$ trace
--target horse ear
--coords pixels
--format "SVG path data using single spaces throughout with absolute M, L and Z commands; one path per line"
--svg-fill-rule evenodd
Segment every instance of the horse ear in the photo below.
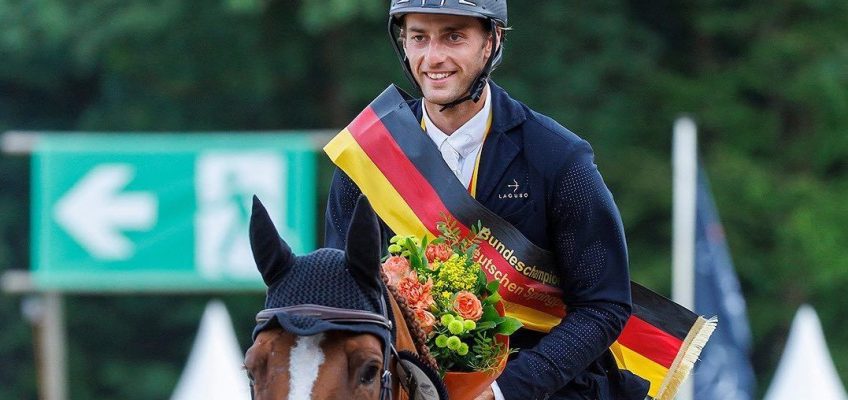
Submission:
M 280 237 L 266 209 L 259 199 L 254 194 L 249 230 L 250 245 L 258 269 L 261 274 L 266 285 L 270 286 L 294 265 L 295 257 L 287 243 Z
M 381 243 L 380 230 L 377 218 L 370 204 L 365 196 L 360 196 L 355 207 L 352 219 L 347 233 L 346 246 L 346 256 L 351 272 L 363 288 L 381 293 L 380 261 Z

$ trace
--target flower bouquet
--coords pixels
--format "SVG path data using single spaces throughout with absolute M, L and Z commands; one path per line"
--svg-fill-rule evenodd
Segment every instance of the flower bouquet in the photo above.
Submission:
M 436 224 L 440 235 L 431 241 L 413 236 L 395 236 L 390 240 L 389 255 L 383 260 L 383 269 L 388 277 L 389 283 L 407 303 L 427 337 L 427 344 L 438 365 L 451 399 L 470 399 L 480 393 L 498 376 L 505 366 L 507 357 L 511 352 L 507 337 L 523 325 L 514 318 L 504 316 L 498 281 L 489 281 L 474 257 L 481 240 L 481 225 L 473 226 L 469 235 L 462 235 L 455 221 L 445 220 Z

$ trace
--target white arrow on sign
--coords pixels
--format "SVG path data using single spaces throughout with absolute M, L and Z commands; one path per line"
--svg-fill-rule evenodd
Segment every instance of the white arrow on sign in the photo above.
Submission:
M 132 179 L 135 172 L 132 165 L 124 164 L 101 164 L 91 170 L 58 201 L 54 210 L 54 216 L 58 224 L 85 249 L 96 258 L 109 261 L 117 261 L 129 259 L 135 251 L 133 243 L 122 234 L 122 230 L 147 231 L 156 224 L 158 204 L 157 198 L 148 192 L 119 193 Z

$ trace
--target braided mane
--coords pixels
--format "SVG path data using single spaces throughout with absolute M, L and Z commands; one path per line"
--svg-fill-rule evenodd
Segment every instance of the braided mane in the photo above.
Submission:
M 382 280 L 389 292 L 396 302 L 408 327 L 420 360 L 425 363 L 436 371 L 440 370 L 433 356 L 432 356 L 426 343 L 427 339 L 426 334 L 415 317 L 405 298 L 399 294 L 395 288 L 388 284 L 388 277 L 382 269 L 380 272 Z

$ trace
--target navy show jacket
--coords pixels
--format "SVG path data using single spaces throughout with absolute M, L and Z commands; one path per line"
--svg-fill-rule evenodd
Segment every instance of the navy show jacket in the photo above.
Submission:
M 630 286 L 627 251 L 622 222 L 617 208 L 594 162 L 594 154 L 588 143 L 550 118 L 540 114 L 512 98 L 502 88 L 489 81 L 493 115 L 491 129 L 484 142 L 479 168 L 476 200 L 513 225 L 536 245 L 555 254 L 564 303 L 568 310 L 565 318 L 547 334 L 521 329 L 512 336 L 510 344 L 522 350 L 509 361 L 497 382 L 506 399 L 644 399 L 648 389 L 646 381 L 627 372 L 618 370 L 608 348 L 616 340 L 631 312 Z M 325 246 L 343 249 L 352 211 L 360 192 L 351 179 L 337 169 L 333 177 L 326 212 Z M 417 117 L 421 118 L 421 100 L 409 105 Z M 393 234 L 382 223 L 386 240 Z

